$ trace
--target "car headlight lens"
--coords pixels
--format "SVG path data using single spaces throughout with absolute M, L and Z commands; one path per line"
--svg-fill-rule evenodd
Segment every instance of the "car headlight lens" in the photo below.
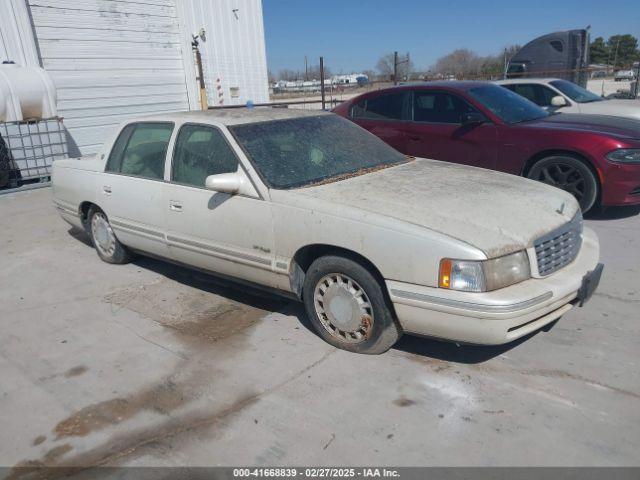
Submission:
M 443 259 L 440 264 L 439 287 L 454 290 L 473 292 L 484 292 L 499 289 L 522 281 L 530 278 L 530 267 L 526 251 L 521 251 L 510 255 L 482 261 L 457 260 L 453 259 Z
M 622 163 L 640 163 L 640 149 L 618 149 L 612 151 L 606 155 L 607 159 L 613 162 Z

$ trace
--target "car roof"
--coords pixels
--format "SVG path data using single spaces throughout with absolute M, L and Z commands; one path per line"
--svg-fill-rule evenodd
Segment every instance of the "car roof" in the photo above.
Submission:
M 525 78 L 507 79 L 495 81 L 494 83 L 499 84 L 513 84 L 528 83 L 547 84 L 553 81 L 557 81 L 562 79 L 550 77 L 544 78 Z
M 486 85 L 492 83 L 485 81 L 461 80 L 439 80 L 437 81 L 429 81 L 419 82 L 397 86 L 391 88 L 404 89 L 409 89 L 425 87 L 432 88 L 443 88 L 459 90 L 468 90 L 475 87 Z
M 208 123 L 222 125 L 233 125 L 299 118 L 328 115 L 334 115 L 320 110 L 308 110 L 281 108 L 265 107 L 257 107 L 251 108 L 244 107 L 240 108 L 214 108 L 203 111 L 187 111 L 171 112 L 141 116 L 128 120 L 128 123 L 139 121 L 166 121 Z

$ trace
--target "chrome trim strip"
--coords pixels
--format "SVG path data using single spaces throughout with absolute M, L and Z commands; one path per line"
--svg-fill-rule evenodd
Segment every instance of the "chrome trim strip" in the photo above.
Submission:
M 271 260 L 256 256 L 232 251 L 227 249 L 194 241 L 172 236 L 166 236 L 171 245 L 177 246 L 183 248 L 194 247 L 199 249 L 206 250 L 214 256 L 226 255 L 227 256 L 239 259 L 246 260 L 270 267 L 271 267 Z M 200 254 L 204 252 L 196 251 Z
M 506 313 L 511 313 L 531 307 L 552 298 L 553 294 L 551 291 L 545 293 L 539 296 L 517 303 L 502 305 L 490 305 L 467 302 L 450 299 L 446 299 L 423 294 L 392 289 L 391 294 L 398 297 L 411 300 L 433 303 L 439 305 L 481 312 Z
M 115 220 L 109 220 L 111 225 L 116 227 L 116 229 L 121 228 L 127 229 L 137 233 L 141 233 L 162 239 L 164 239 L 164 235 L 160 232 L 137 226 Z

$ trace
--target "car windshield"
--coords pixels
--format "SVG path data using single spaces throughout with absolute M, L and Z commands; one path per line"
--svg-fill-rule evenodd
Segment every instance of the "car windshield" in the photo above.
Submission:
M 237 125 L 228 127 L 270 188 L 286 189 L 363 174 L 373 170 L 406 162 L 408 158 L 365 130 L 349 121 L 335 115 L 315 116 Z
M 549 116 L 549 113 L 537 105 L 521 96 L 505 88 L 495 85 L 484 85 L 469 89 L 470 95 L 506 123 L 513 124 L 537 119 Z
M 564 80 L 554 80 L 549 83 L 577 103 L 586 103 L 604 100 L 599 96 L 571 82 Z

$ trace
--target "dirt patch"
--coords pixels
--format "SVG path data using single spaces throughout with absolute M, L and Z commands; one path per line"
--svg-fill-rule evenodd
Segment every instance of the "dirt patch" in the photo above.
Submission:
M 407 407 L 415 404 L 417 403 L 413 400 L 409 399 L 405 397 L 401 397 L 393 401 L 394 404 L 401 407 Z
M 42 444 L 46 439 L 46 436 L 42 435 L 40 435 L 33 440 L 32 445 L 35 446 Z
M 75 436 L 85 436 L 92 432 L 100 430 L 108 426 L 117 424 L 131 418 L 135 415 L 144 410 L 154 411 L 163 415 L 167 415 L 171 412 L 194 398 L 194 392 L 184 388 L 184 385 L 179 385 L 169 378 L 162 383 L 125 398 L 115 398 L 85 407 L 57 424 L 54 429 L 57 439 Z
M 29 478 L 48 479 L 62 478 L 103 465 L 117 465 L 118 460 L 135 452 L 139 452 L 158 445 L 180 434 L 202 428 L 211 427 L 219 423 L 224 424 L 228 419 L 259 400 L 260 394 L 252 392 L 240 397 L 229 405 L 220 409 L 197 412 L 183 418 L 169 417 L 163 422 L 153 427 L 130 431 L 113 438 L 106 443 L 86 452 L 63 459 L 62 457 L 72 449 L 71 445 L 65 444 L 48 451 L 41 459 L 24 461 L 15 465 L 7 478 L 13 480 Z
M 114 314 L 124 308 L 131 310 L 181 335 L 209 342 L 214 342 L 236 334 L 254 325 L 264 316 L 283 307 L 285 303 L 282 299 L 255 298 L 248 293 L 246 303 L 214 293 L 165 281 L 153 284 L 133 287 L 104 296 L 104 301 L 111 304 Z M 233 295 L 243 294 L 237 291 Z
M 65 378 L 70 378 L 78 376 L 84 374 L 88 369 L 86 366 L 82 365 L 71 368 L 64 373 Z
M 60 462 L 62 457 L 74 448 L 68 444 L 64 444 L 53 448 L 46 453 L 40 460 L 29 460 L 21 462 L 15 465 L 6 478 L 6 480 L 13 480 L 21 478 L 49 478 L 41 474 L 44 472 L 43 467 L 49 467 L 57 465 Z

